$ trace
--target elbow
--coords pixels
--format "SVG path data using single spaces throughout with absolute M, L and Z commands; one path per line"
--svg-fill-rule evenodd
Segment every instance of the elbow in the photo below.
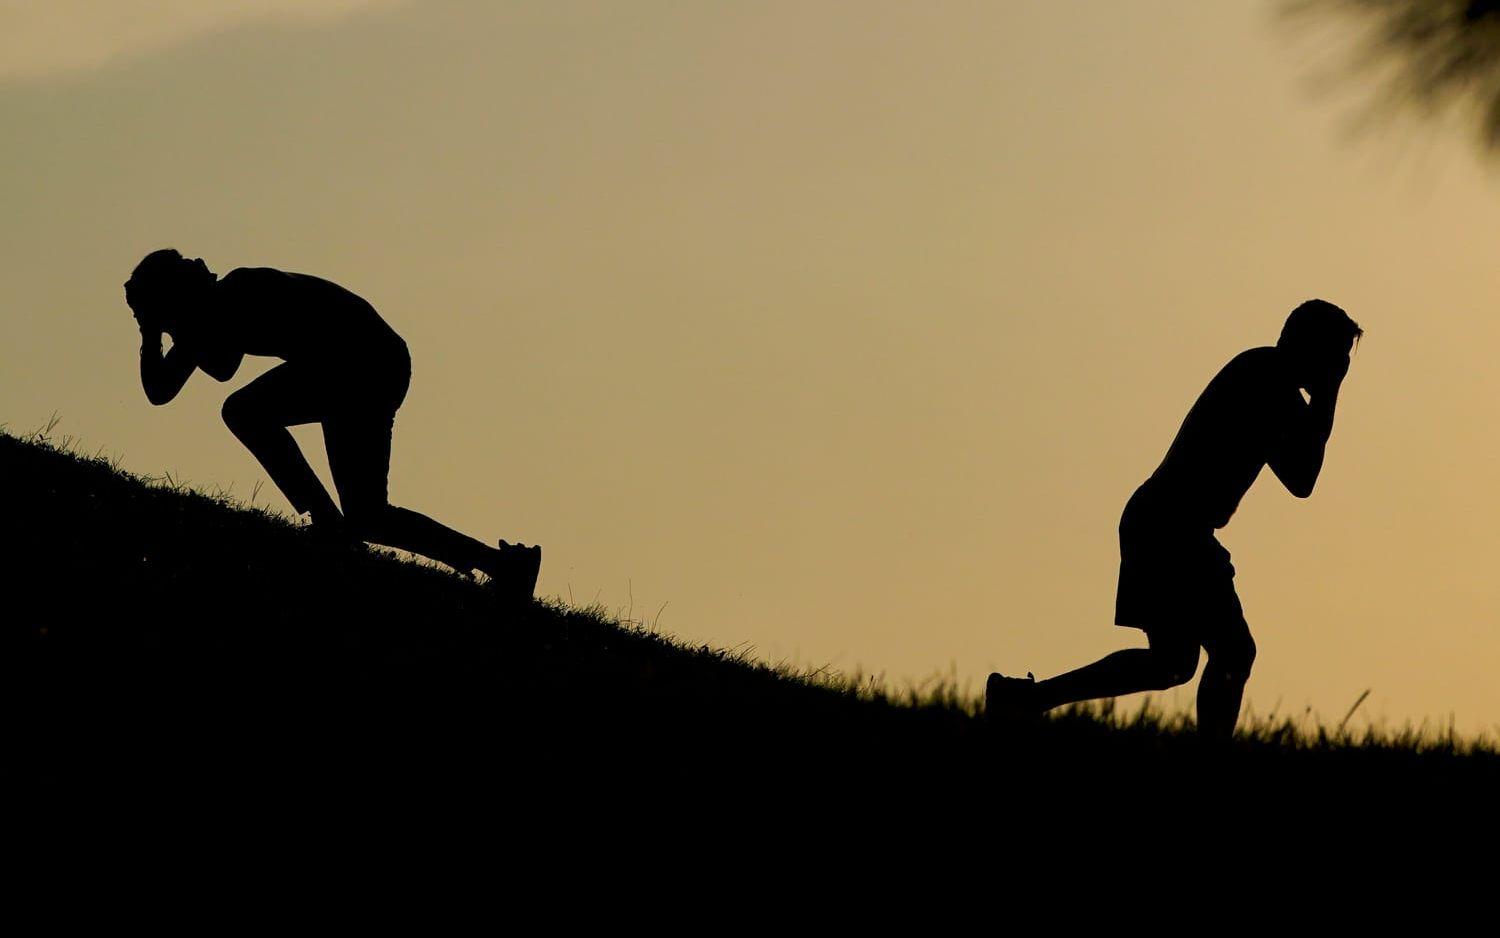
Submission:
M 162 406 L 172 401 L 177 395 L 179 389 L 175 389 L 152 384 L 143 387 L 147 400 L 154 406 Z
M 1321 466 L 1294 462 L 1289 465 L 1290 460 L 1279 460 L 1271 463 L 1272 470 L 1285 489 L 1298 499 L 1306 499 L 1311 495 L 1318 477 Z

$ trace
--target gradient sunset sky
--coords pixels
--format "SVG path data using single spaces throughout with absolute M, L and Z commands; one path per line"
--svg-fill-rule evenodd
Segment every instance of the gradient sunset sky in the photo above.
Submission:
M 61 414 L 59 429 L 149 475 L 165 471 L 247 496 L 264 474 L 219 422 L 223 397 L 274 361 L 254 358 L 228 386 L 196 374 L 176 403 L 153 409 L 136 379 L 138 337 L 120 285 L 146 251 L 172 245 L 219 270 L 263 265 L 327 276 L 369 299 L 413 348 L 414 386 L 397 420 L 391 498 L 478 536 L 540 542 L 546 551 L 538 593 L 628 612 L 676 635 L 794 664 L 881 673 L 896 687 L 945 674 L 977 692 L 990 669 L 1047 676 L 1143 638 L 1112 625 L 1120 509 L 1157 463 L 1204 382 L 1242 348 L 1272 343 L 1288 310 L 1314 295 L 1342 305 L 1364 327 L 1317 492 L 1299 502 L 1265 473 L 1223 533 L 1260 655 L 1247 695 L 1254 710 L 1315 711 L 1334 721 L 1369 687 L 1368 718 L 1448 721 L 1469 732 L 1500 727 L 1500 469 L 1496 235 L 1500 228 L 1500 180 L 1461 134 L 1419 123 L 1351 136 L 1347 102 L 1314 89 L 1334 36 L 1292 35 L 1261 0 L 1093 2 L 577 2 L 56 0 L 0 4 L 0 257 L 0 422 L 21 433 Z M 318 429 L 295 431 L 324 471 Z M 288 508 L 268 484 L 260 500 Z

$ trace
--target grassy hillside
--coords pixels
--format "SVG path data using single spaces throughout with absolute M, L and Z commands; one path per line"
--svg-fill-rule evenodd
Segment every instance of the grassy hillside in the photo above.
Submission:
M 1344 734 L 1266 722 L 1250 727 L 1230 746 L 1205 750 L 1181 719 L 1076 711 L 1033 725 L 989 727 L 975 711 L 977 702 L 944 690 L 898 698 L 859 683 L 791 674 L 706 646 L 690 646 L 587 610 L 537 602 L 525 610 L 502 609 L 482 584 L 377 551 L 326 545 L 283 518 L 161 481 L 132 477 L 107 460 L 76 455 L 36 434 L 24 439 L 0 433 L 0 491 L 8 543 L 0 636 L 0 777 L 12 784 L 59 784 L 84 778 L 247 788 L 287 779 L 433 790 L 560 782 L 617 786 L 648 781 L 731 787 L 752 775 L 795 787 L 878 778 L 945 789 L 953 799 L 983 801 L 1017 786 L 1039 793 L 1072 779 L 1107 778 L 1109 786 L 1212 775 L 1222 784 L 1367 784 L 1371 778 L 1487 788 L 1500 778 L 1500 759 L 1492 749 L 1438 734 Z

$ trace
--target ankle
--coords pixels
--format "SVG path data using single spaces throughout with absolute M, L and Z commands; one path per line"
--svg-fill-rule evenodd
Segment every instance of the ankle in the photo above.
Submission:
M 310 523 L 316 527 L 326 527 L 330 528 L 342 526 L 343 516 L 335 507 L 326 509 L 315 509 L 308 512 Z
M 1034 682 L 1030 695 L 1030 704 L 1039 712 L 1047 712 L 1061 705 L 1066 701 L 1059 700 L 1055 690 L 1051 685 L 1052 679 L 1045 679 Z

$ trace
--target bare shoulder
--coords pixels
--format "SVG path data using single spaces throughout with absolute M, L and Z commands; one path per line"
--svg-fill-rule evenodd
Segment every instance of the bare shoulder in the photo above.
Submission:
M 228 299 L 247 299 L 275 286 L 287 276 L 282 272 L 273 268 L 241 267 L 232 270 L 220 277 L 217 285 L 220 295 Z
M 1292 390 L 1285 376 L 1285 367 L 1278 349 L 1274 347 L 1257 347 L 1239 353 L 1220 369 L 1205 392 L 1206 396 L 1226 403 L 1233 402 L 1254 408 L 1275 402 Z
M 1275 388 L 1285 383 L 1285 365 L 1280 351 L 1272 345 L 1248 349 L 1235 356 L 1220 371 L 1218 380 L 1246 388 Z
M 1245 350 L 1234 357 L 1226 366 L 1226 370 L 1234 368 L 1247 374 L 1268 374 L 1279 372 L 1282 367 L 1281 352 L 1275 346 L 1262 346 Z
M 221 277 L 219 283 L 224 284 L 250 284 L 272 280 L 281 279 L 287 276 L 285 272 L 270 267 L 240 267 L 232 270 Z
M 1249 405 L 1257 409 L 1263 408 L 1277 414 L 1303 403 L 1294 381 L 1290 378 L 1283 352 L 1274 345 L 1249 349 L 1235 357 L 1224 369 L 1226 376 L 1233 370 L 1231 382 L 1237 395 Z

